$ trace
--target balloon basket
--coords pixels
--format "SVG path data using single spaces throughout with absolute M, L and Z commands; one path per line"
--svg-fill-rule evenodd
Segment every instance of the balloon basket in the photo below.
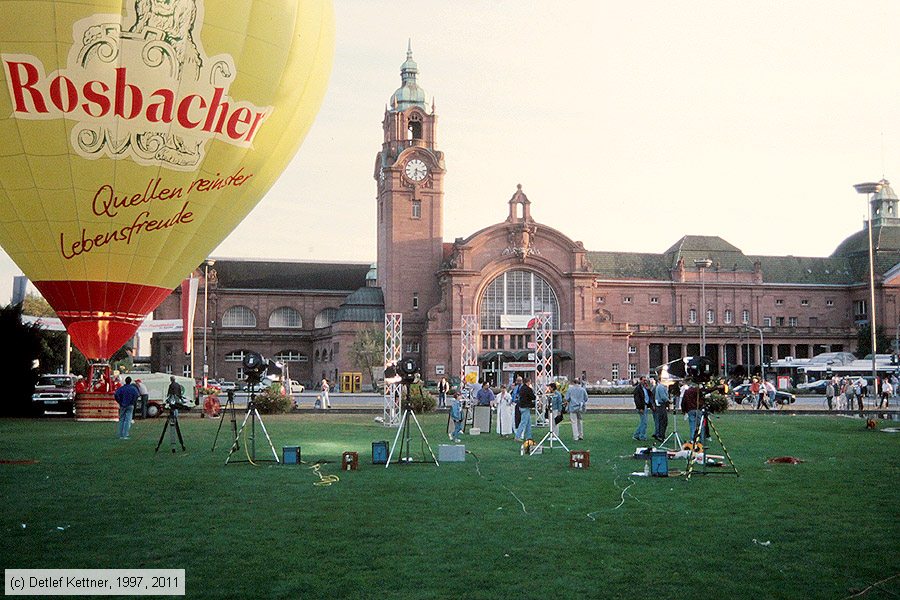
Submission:
M 76 421 L 118 421 L 118 406 L 112 393 L 88 392 L 76 393 L 75 406 L 75 415 Z

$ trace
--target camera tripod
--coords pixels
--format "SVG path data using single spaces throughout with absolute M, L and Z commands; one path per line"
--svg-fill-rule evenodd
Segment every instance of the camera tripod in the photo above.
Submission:
M 406 391 L 406 397 L 403 407 L 403 412 L 393 444 L 385 466 L 387 469 L 390 465 L 394 451 L 397 447 L 398 439 L 401 443 L 398 452 L 398 463 L 403 464 L 410 464 L 414 462 L 428 462 L 427 460 L 415 461 L 410 458 L 410 447 L 411 443 L 410 428 L 410 420 L 414 420 L 424 443 L 427 447 L 435 465 L 440 466 L 438 461 L 411 406 L 410 399 L 410 387 L 408 383 L 405 383 Z M 404 448 L 406 453 L 404 458 Z
M 279 463 L 280 462 L 271 440 L 257 409 L 255 405 L 255 384 L 251 386 L 251 395 L 247 407 L 247 411 L 241 426 L 236 432 L 234 442 L 224 464 L 227 465 L 235 451 L 239 448 L 239 439 L 249 419 L 251 427 L 249 438 L 249 447 L 246 449 L 247 453 L 247 460 L 236 460 L 233 462 L 249 462 L 254 465 L 256 461 L 255 442 L 255 435 L 256 423 L 258 422 L 265 436 L 274 458 L 274 462 Z M 271 462 L 268 458 L 265 462 Z
M 173 428 L 170 430 L 171 452 L 176 453 L 176 433 L 177 435 L 177 439 L 181 446 L 182 451 L 186 451 L 186 449 L 180 428 L 178 417 L 178 408 L 170 408 L 162 432 L 155 450 L 158 453 L 166 433 L 170 426 Z
M 225 404 L 220 415 L 220 421 L 211 450 L 214 452 L 216 447 L 218 438 L 225 420 L 225 414 L 230 411 L 230 417 L 232 433 L 235 439 L 235 446 L 232 448 L 235 450 L 239 449 L 238 435 L 238 431 L 236 419 L 236 411 L 234 401 L 234 396 L 233 392 L 229 391 Z
M 696 455 L 700 453 L 694 451 L 701 439 L 707 439 L 704 433 L 707 425 L 712 432 L 721 446 L 728 463 L 732 469 L 728 470 L 707 470 L 707 447 L 705 443 L 703 446 L 702 455 L 703 469 L 695 472 L 699 474 L 718 474 L 740 476 L 733 461 L 730 456 L 718 431 L 714 425 L 709 419 L 709 411 L 705 408 L 701 410 L 701 418 L 698 423 L 692 440 L 690 452 L 688 458 L 688 464 L 686 474 L 686 479 L 689 480 L 694 471 L 694 459 Z

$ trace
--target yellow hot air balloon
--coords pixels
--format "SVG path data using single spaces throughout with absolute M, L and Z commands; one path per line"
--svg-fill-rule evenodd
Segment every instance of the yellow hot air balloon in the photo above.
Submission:
M 333 51 L 333 14 L 330 0 L 64 0 L 0 1 L 0 244 L 56 310 L 78 347 L 88 358 L 107 358 L 132 336 L 139 324 L 251 210 L 286 167 L 312 123 L 325 92 Z

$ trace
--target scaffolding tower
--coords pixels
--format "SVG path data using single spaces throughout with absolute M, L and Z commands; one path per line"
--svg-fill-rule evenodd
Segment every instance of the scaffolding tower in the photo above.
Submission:
M 469 389 L 465 382 L 466 366 L 477 366 L 477 346 L 476 342 L 478 325 L 477 320 L 477 316 L 473 314 L 462 314 L 461 352 L 460 377 L 460 389 L 463 400 L 467 400 L 469 396 Z
M 534 352 L 535 370 L 535 391 L 537 399 L 537 413 L 534 426 L 549 426 L 547 407 L 545 403 L 547 400 L 545 391 L 553 379 L 552 355 L 553 351 L 552 317 L 551 313 L 544 312 L 536 314 L 532 322 L 535 344 Z
M 384 363 L 385 367 L 392 364 L 396 365 L 401 361 L 402 343 L 402 313 L 386 313 L 384 319 Z M 401 383 L 384 383 L 383 411 L 383 425 L 388 426 L 399 426 L 401 416 Z

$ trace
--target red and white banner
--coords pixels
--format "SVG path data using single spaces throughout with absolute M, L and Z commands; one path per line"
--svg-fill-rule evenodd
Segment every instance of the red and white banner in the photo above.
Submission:
M 194 316 L 196 308 L 199 283 L 199 278 L 191 277 L 182 281 L 181 288 L 181 311 L 183 326 L 183 343 L 185 355 L 192 353 L 193 347 Z

